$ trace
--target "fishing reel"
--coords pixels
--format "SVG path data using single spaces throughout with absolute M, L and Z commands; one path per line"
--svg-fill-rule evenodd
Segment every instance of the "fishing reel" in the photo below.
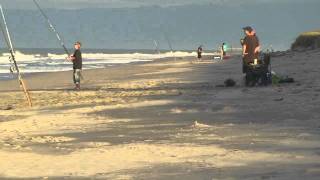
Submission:
M 9 61 L 11 65 L 9 68 L 10 73 L 13 74 L 15 74 L 13 73 L 17 70 L 16 69 L 14 65 L 14 62 L 12 56 L 10 56 L 9 59 Z

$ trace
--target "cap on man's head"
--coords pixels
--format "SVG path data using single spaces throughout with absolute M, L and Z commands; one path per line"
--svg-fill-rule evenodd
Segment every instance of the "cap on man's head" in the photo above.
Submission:
M 77 41 L 76 43 L 75 41 L 75 45 L 80 45 L 81 47 L 81 42 Z
M 253 31 L 253 28 L 249 26 L 247 26 L 243 28 L 243 30 L 251 32 Z

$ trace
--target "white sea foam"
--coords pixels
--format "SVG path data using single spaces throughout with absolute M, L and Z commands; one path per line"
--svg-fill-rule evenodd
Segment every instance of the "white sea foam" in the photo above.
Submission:
M 93 53 L 83 53 L 83 69 L 92 69 L 101 68 L 112 65 L 117 64 L 123 64 L 135 62 L 153 61 L 153 60 L 161 58 L 173 57 L 177 57 L 196 56 L 196 52 L 186 52 L 178 51 L 173 53 L 169 52 L 161 54 L 144 54 L 140 53 L 124 54 L 115 54 Z M 21 70 L 21 72 L 27 73 L 40 72 L 46 72 L 67 71 L 72 69 L 71 63 L 66 60 L 66 55 L 52 54 L 49 53 L 46 57 L 39 54 L 24 54 L 17 51 L 16 54 L 16 59 Z M 7 52 L 0 57 L 0 73 L 8 73 L 10 65 L 8 60 L 10 56 Z M 209 55 L 208 53 L 204 55 Z

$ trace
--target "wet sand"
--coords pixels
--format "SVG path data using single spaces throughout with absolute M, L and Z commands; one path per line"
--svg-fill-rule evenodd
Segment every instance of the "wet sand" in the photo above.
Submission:
M 18 89 L 16 81 L 0 81 L 0 166 L 0 177 L 10 179 L 174 179 L 205 179 L 318 179 L 320 175 L 320 97 L 320 83 L 318 70 L 320 51 L 308 51 L 306 52 L 286 52 L 276 53 L 273 58 L 273 70 L 280 74 L 287 75 L 296 79 L 296 83 L 265 87 L 247 88 L 243 86 L 240 56 L 224 61 L 214 61 L 209 60 L 193 63 L 194 58 L 165 59 L 152 62 L 125 65 L 96 70 L 84 71 L 83 91 L 72 91 L 71 72 L 42 73 L 26 77 L 34 103 L 34 108 L 27 108 L 23 95 Z M 219 87 L 228 77 L 237 81 L 237 86 L 231 88 Z

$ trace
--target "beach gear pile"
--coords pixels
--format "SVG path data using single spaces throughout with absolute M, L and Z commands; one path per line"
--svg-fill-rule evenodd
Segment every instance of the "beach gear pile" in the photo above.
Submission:
M 254 60 L 254 63 L 246 64 L 245 73 L 245 85 L 249 87 L 252 87 L 257 85 L 259 86 L 263 85 L 264 86 L 270 85 L 272 83 L 271 64 L 271 59 L 270 54 L 263 54 L 263 55 L 259 60 L 257 59 Z

